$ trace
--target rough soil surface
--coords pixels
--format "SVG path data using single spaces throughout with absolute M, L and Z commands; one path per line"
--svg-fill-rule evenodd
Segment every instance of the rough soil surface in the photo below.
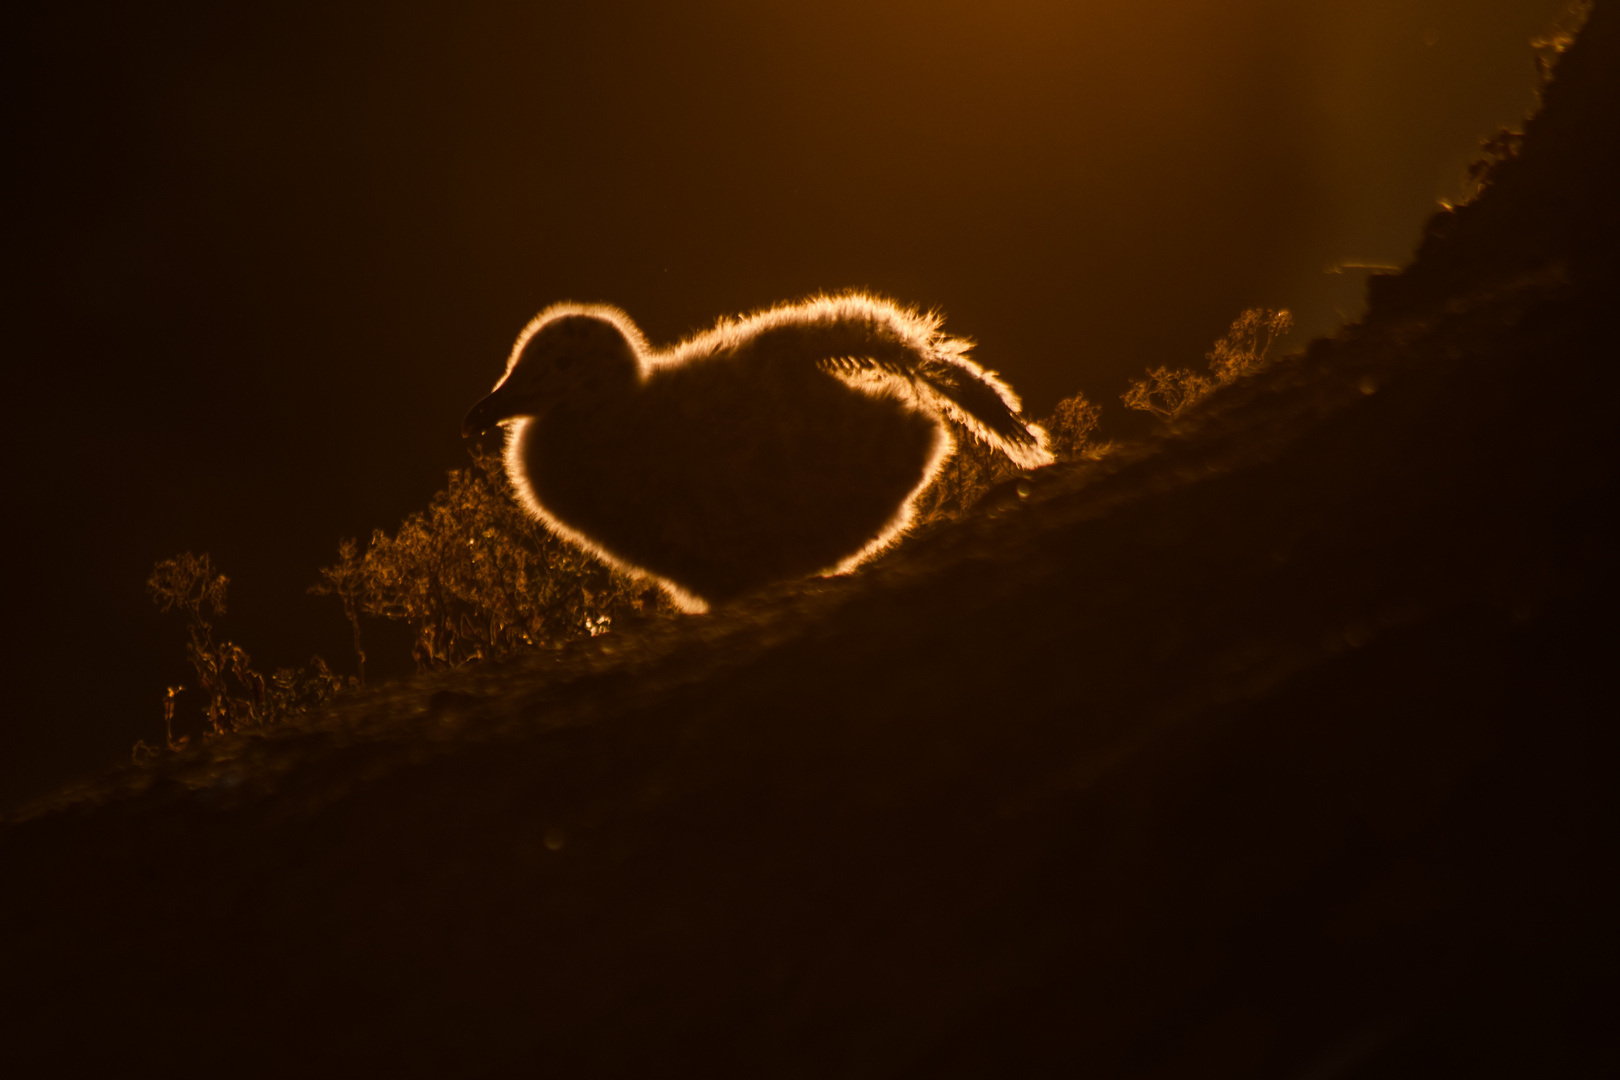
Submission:
M 1612 1017 L 1616 612 L 1617 178 L 1620 18 L 1604 3 L 1564 61 L 1522 148 L 1475 204 L 1437 217 L 1411 270 L 1376 284 L 1367 321 L 1215 396 L 1183 429 L 1099 463 L 1041 471 L 1025 496 L 1002 491 L 972 520 L 916 539 L 855 578 L 802 582 L 727 608 L 512 661 L 374 689 L 305 725 L 232 740 L 86 784 L 0 827 L 0 1041 L 8 1074 L 196 1075 L 1338 1078 L 1620 1075 Z

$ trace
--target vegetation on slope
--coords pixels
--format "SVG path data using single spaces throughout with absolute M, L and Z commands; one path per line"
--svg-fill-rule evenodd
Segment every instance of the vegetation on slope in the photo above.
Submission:
M 183 553 L 157 563 L 147 581 L 148 592 L 162 611 L 179 613 L 186 622 L 186 658 L 194 674 L 194 686 L 169 686 L 164 697 L 165 737 L 160 747 L 138 742 L 133 755 L 137 763 L 189 744 L 193 735 L 175 732 L 175 707 L 180 694 L 196 690 L 206 737 L 263 727 L 318 708 L 346 689 L 364 685 L 367 656 L 362 617 L 404 623 L 411 632 L 411 661 L 419 674 L 604 634 L 616 624 L 672 615 L 676 610 L 661 590 L 627 576 L 545 529 L 522 510 L 511 496 L 499 454 L 474 446 L 469 467 L 449 471 L 447 484 L 423 511 L 409 515 L 392 535 L 378 528 L 363 547 L 352 537 L 339 541 L 337 562 L 321 569 L 310 593 L 337 598 L 352 633 L 355 674 L 340 678 L 320 655 L 298 668 L 278 668 L 267 676 L 257 670 L 244 646 L 222 635 L 217 621 L 225 614 L 228 579 L 205 554 Z M 1126 404 L 1172 424 L 1216 389 L 1263 370 L 1275 359 L 1275 346 L 1293 325 L 1289 312 L 1253 309 L 1243 312 L 1207 355 L 1209 375 L 1156 367 L 1122 396 Z M 956 451 L 914 506 L 914 531 L 963 518 L 993 489 L 1022 475 L 1018 466 L 953 424 Z M 1100 407 L 1079 393 L 1060 402 L 1043 423 L 1059 463 L 1102 458 L 1113 446 L 1096 438 L 1103 413 Z

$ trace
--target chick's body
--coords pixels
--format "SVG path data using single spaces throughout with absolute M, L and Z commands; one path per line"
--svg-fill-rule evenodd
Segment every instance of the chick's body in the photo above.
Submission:
M 638 391 L 591 409 L 558 408 L 525 426 L 513 448 L 537 502 L 570 528 L 590 538 L 621 561 L 641 567 L 712 603 L 725 600 L 769 582 L 829 570 L 867 545 L 928 476 L 942 436 L 936 421 L 896 399 L 858 393 L 812 368 L 760 380 L 748 369 L 762 359 L 750 349 L 651 371 Z
M 652 352 L 623 313 L 604 307 L 558 306 L 539 315 L 519 340 L 502 384 L 469 414 L 468 429 L 506 423 L 508 473 L 518 497 L 547 524 L 627 570 L 657 577 L 690 609 L 722 602 L 771 582 L 851 566 L 890 540 L 909 518 L 910 505 L 952 447 L 941 417 L 956 408 L 990 413 L 1006 446 L 1038 463 L 1046 456 L 1043 433 L 1016 420 L 1016 397 L 962 356 L 967 343 L 938 334 L 938 321 L 860 295 L 783 307 L 716 328 L 666 352 Z

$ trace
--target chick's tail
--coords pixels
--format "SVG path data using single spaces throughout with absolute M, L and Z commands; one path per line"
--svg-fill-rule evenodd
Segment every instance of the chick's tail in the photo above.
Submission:
M 1036 468 L 1053 463 L 1046 430 L 1022 416 L 1017 396 L 998 378 L 959 354 L 949 359 L 926 359 L 916 366 L 914 377 L 920 391 L 942 413 L 960 424 L 1024 468 Z
M 903 381 L 922 406 L 957 423 L 1025 469 L 1053 463 L 1046 430 L 1022 416 L 1020 398 L 1005 382 L 967 357 L 973 342 L 942 333 L 939 317 L 894 309 L 868 314 L 867 318 L 838 320 L 825 328 L 828 338 L 839 334 L 848 340 L 822 342 L 823 367 L 845 377 L 884 377 Z

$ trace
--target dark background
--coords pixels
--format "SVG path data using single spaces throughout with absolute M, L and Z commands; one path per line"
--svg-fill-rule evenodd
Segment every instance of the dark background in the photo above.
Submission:
M 134 739 L 160 736 L 162 688 L 184 678 L 179 621 L 159 617 L 142 590 L 152 562 L 185 549 L 208 551 L 232 579 L 229 631 L 265 669 L 321 652 L 342 668 L 352 662 L 336 603 L 304 595 L 341 535 L 364 535 L 422 507 L 462 458 L 459 417 L 496 378 L 513 335 L 538 308 L 562 298 L 618 303 L 660 344 L 733 313 L 818 290 L 859 286 L 948 313 L 947 328 L 980 341 L 978 360 L 1005 373 L 1037 416 L 1077 389 L 1106 405 L 1104 436 L 1136 430 L 1117 404 L 1126 379 L 1152 363 L 1193 364 L 1244 306 L 1290 306 L 1306 338 L 1357 314 L 1362 275 L 1325 273 L 1338 262 L 1400 263 L 1438 199 L 1456 197 L 1480 139 L 1532 107 L 1535 70 L 1528 42 L 1558 15 L 1564 0 L 1115 0 L 1084 3 L 835 3 L 348 5 L 50 7 L 12 25 L 22 116 L 11 127 L 13 311 L 7 371 L 13 489 L 7 503 L 17 600 L 7 621 L 8 700 L 0 808 L 126 756 Z

